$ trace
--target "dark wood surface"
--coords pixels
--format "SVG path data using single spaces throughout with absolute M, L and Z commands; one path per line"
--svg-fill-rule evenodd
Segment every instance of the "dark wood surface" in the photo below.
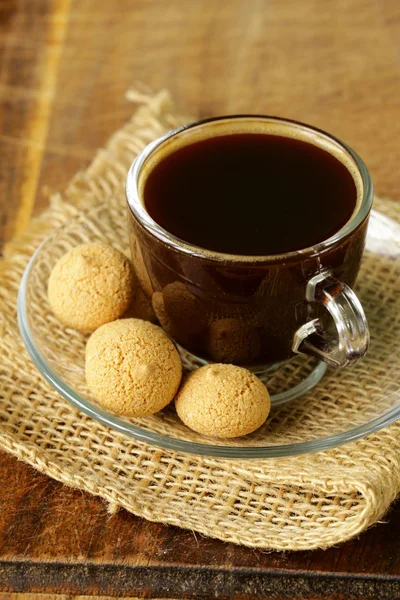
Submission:
M 30 218 L 47 204 L 48 192 L 63 188 L 75 171 L 87 165 L 96 149 L 131 116 L 132 106 L 124 99 L 124 91 L 139 81 L 155 89 L 169 88 L 182 112 L 199 116 L 239 112 L 254 112 L 276 114 L 302 120 L 323 128 L 344 139 L 359 152 L 369 165 L 378 193 L 400 199 L 398 180 L 400 101 L 400 3 L 396 0 L 241 0 L 114 0 L 0 0 L 0 239 L 4 242 L 25 228 Z M 330 550 L 283 554 L 264 552 L 226 544 L 175 528 L 149 523 L 123 511 L 111 517 L 102 501 L 62 486 L 5 454 L 0 454 L 0 600 L 47 599 L 54 594 L 162 598 L 223 598 L 400 599 L 400 505 L 395 506 L 384 521 L 357 539 Z

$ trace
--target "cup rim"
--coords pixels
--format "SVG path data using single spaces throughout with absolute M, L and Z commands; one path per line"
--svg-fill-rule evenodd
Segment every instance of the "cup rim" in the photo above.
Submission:
M 326 251 L 356 230 L 368 216 L 372 206 L 374 190 L 370 174 L 364 162 L 356 152 L 339 138 L 321 129 L 296 120 L 274 116 L 253 114 L 236 114 L 208 118 L 196 121 L 169 131 L 147 145 L 139 154 L 133 162 L 128 172 L 126 183 L 126 196 L 129 209 L 138 222 L 152 235 L 168 246 L 179 252 L 214 262 L 233 263 L 263 263 L 289 261 L 299 257 L 312 257 Z M 174 235 L 162 227 L 149 215 L 140 199 L 138 185 L 140 173 L 145 162 L 157 148 L 171 138 L 196 127 L 210 123 L 245 119 L 259 120 L 292 125 L 306 131 L 317 133 L 331 142 L 338 144 L 354 161 L 361 177 L 363 185 L 363 192 L 360 206 L 358 210 L 344 226 L 328 239 L 306 248 L 273 255 L 245 255 L 225 253 L 206 249 L 186 241 Z

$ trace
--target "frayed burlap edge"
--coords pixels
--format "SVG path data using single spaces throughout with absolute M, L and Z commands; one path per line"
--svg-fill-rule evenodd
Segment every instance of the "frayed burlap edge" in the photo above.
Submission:
M 28 230 L 6 246 L 0 268 L 1 286 L 0 290 L 2 347 L 5 356 L 2 377 L 0 420 L 0 447 L 46 474 L 72 487 L 81 489 L 106 499 L 112 512 L 121 507 L 147 519 L 195 530 L 205 535 L 249 546 L 281 550 L 298 550 L 328 547 L 355 536 L 382 517 L 400 490 L 400 424 L 395 424 L 362 440 L 328 451 L 306 456 L 245 462 L 196 457 L 153 448 L 115 433 L 74 409 L 43 381 L 26 354 L 17 332 L 15 304 L 19 278 L 32 253 L 47 235 L 73 215 L 101 201 L 123 202 L 126 171 L 135 155 L 150 141 L 163 132 L 182 123 L 183 119 L 176 115 L 168 93 L 164 91 L 154 96 L 128 92 L 128 98 L 141 104 L 131 121 L 113 136 L 105 149 L 100 151 L 87 170 L 76 175 L 63 195 L 53 195 L 49 208 L 32 221 Z M 35 406 L 45 406 L 49 414 L 42 426 L 46 431 L 46 444 L 37 429 L 14 421 L 19 404 L 28 400 Z M 382 202 L 382 209 L 395 212 L 388 202 Z M 23 356 L 23 363 L 15 359 Z M 53 433 L 53 443 L 48 443 Z

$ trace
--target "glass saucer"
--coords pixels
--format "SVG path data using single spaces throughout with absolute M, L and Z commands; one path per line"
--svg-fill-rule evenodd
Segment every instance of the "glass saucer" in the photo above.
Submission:
M 205 437 L 186 428 L 176 415 L 173 403 L 161 412 L 150 417 L 137 419 L 122 418 L 102 409 L 91 396 L 86 385 L 84 373 L 84 352 L 88 335 L 65 327 L 54 317 L 47 301 L 47 281 L 54 264 L 67 251 L 78 244 L 91 241 L 105 241 L 129 255 L 125 208 L 100 204 L 85 213 L 79 214 L 49 236 L 33 255 L 21 281 L 18 299 L 18 320 L 22 338 L 33 361 L 47 381 L 66 399 L 85 413 L 113 429 L 148 444 L 176 451 L 208 456 L 247 459 L 299 455 L 331 448 L 363 437 L 388 425 L 400 417 L 400 225 L 381 213 L 372 211 L 364 260 L 355 289 L 363 304 L 370 325 L 371 343 L 368 355 L 353 366 L 335 371 L 309 357 L 300 356 L 275 368 L 266 378 L 272 398 L 271 416 L 259 430 L 242 438 L 223 440 Z

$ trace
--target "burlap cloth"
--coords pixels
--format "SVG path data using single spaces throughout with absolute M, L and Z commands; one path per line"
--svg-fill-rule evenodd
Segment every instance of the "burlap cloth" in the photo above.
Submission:
M 248 546 L 282 550 L 324 548 L 353 537 L 381 518 L 400 490 L 400 422 L 358 441 L 327 451 L 297 457 L 247 461 L 206 458 L 153 448 L 109 429 L 80 412 L 57 394 L 42 378 L 26 353 L 18 331 L 16 315 L 17 292 L 22 274 L 32 253 L 46 236 L 70 217 L 105 202 L 122 211 L 126 172 L 134 157 L 149 141 L 183 121 L 175 112 L 168 94 L 162 92 L 153 96 L 132 95 L 141 105 L 130 122 L 111 138 L 106 149 L 99 152 L 86 172 L 77 174 L 63 195 L 53 195 L 50 207 L 32 222 L 27 232 L 6 246 L 0 268 L 0 353 L 1 357 L 0 424 L 0 447 L 48 475 L 72 487 L 81 489 L 104 498 L 112 511 L 122 507 L 144 518 L 195 530 L 205 535 Z M 350 375 L 339 406 L 326 400 L 327 419 L 320 420 L 318 434 L 329 434 L 330 411 L 357 411 L 357 394 L 374 394 L 373 385 L 365 386 Z M 385 268 L 372 268 L 363 273 L 378 300 L 383 288 L 386 294 L 398 294 L 398 272 L 388 272 L 387 264 Z M 399 331 L 400 315 L 396 312 L 381 321 L 381 331 Z M 378 208 L 393 216 L 399 212 L 394 203 L 378 201 Z M 373 363 L 386 373 L 390 387 L 390 368 L 399 368 L 393 361 L 384 365 L 380 359 Z M 300 419 L 301 426 L 312 427 L 312 422 Z M 299 409 L 293 413 L 299 419 Z

